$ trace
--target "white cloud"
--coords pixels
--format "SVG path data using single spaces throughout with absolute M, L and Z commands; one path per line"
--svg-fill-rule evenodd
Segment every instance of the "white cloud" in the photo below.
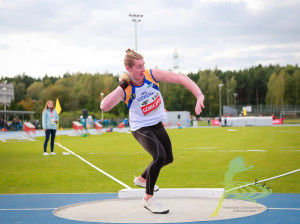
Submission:
M 179 54 L 179 66 L 182 71 L 196 71 L 200 68 L 213 68 L 217 66 L 223 69 L 241 69 L 261 63 L 295 64 L 299 62 L 299 56 L 300 30 L 298 26 L 300 5 L 299 1 L 259 0 L 190 0 L 186 1 L 168 0 L 159 1 L 133 0 L 123 1 L 119 0 L 105 1 L 92 0 L 88 1 L 78 0 L 46 0 L 42 1 L 34 0 L 21 1 L 17 0 L 4 1 L 0 0 L 0 75 L 11 76 L 24 72 L 33 76 L 42 76 L 47 73 L 53 75 L 62 75 L 66 72 L 103 72 L 107 71 L 116 74 L 124 71 L 123 58 L 128 47 L 134 48 L 134 24 L 128 14 L 133 13 L 144 15 L 141 22 L 137 24 L 138 32 L 138 50 L 145 56 L 146 66 L 151 67 L 158 67 L 164 69 L 172 69 L 173 63 L 172 56 L 176 47 Z

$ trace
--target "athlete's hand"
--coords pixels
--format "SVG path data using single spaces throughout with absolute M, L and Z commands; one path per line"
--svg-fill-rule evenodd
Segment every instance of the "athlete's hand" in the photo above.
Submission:
M 204 100 L 205 98 L 203 94 L 202 94 L 197 97 L 197 101 L 196 105 L 195 110 L 196 115 L 198 115 L 202 112 L 202 108 L 204 108 Z
M 130 75 L 127 73 L 123 73 L 121 77 L 119 79 L 119 86 L 124 90 L 127 88 L 130 83 Z

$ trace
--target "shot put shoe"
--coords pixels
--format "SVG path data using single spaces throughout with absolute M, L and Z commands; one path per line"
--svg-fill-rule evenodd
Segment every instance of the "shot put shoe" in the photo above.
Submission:
M 146 182 L 141 182 L 139 179 L 139 177 L 135 177 L 134 180 L 134 184 L 137 186 L 141 187 L 146 188 Z M 154 190 L 155 192 L 159 190 L 159 188 L 156 184 L 154 187 Z
M 166 208 L 153 197 L 151 198 L 147 201 L 143 198 L 143 203 L 144 207 L 153 213 L 158 214 L 167 214 L 169 211 L 170 210 Z

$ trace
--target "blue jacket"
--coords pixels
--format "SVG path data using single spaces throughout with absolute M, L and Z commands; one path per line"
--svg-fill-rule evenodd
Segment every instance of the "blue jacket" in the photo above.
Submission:
M 57 127 L 57 122 L 54 122 L 59 120 L 59 117 L 56 110 L 54 108 L 53 111 L 53 118 L 51 115 L 51 110 L 49 109 L 47 109 L 43 111 L 42 118 L 42 125 L 43 129 L 55 129 L 56 131 Z

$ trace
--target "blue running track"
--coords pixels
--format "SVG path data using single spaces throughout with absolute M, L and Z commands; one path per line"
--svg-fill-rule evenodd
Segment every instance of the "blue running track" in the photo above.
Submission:
M 68 220 L 57 217 L 52 214 L 53 210 L 59 207 L 72 204 L 93 201 L 109 199 L 113 199 L 119 196 L 115 193 L 96 193 L 92 194 L 28 194 L 6 195 L 7 194 L 0 195 L 0 223 L 3 224 L 73 224 L 96 223 L 94 222 L 85 222 Z M 224 224 L 237 224 L 241 223 L 246 224 L 256 224 L 254 223 L 263 224 L 300 224 L 300 194 L 283 194 L 273 193 L 267 197 L 256 201 L 259 203 L 265 205 L 268 209 L 264 212 L 254 216 L 225 220 L 213 221 L 193 222 L 191 223 Z

